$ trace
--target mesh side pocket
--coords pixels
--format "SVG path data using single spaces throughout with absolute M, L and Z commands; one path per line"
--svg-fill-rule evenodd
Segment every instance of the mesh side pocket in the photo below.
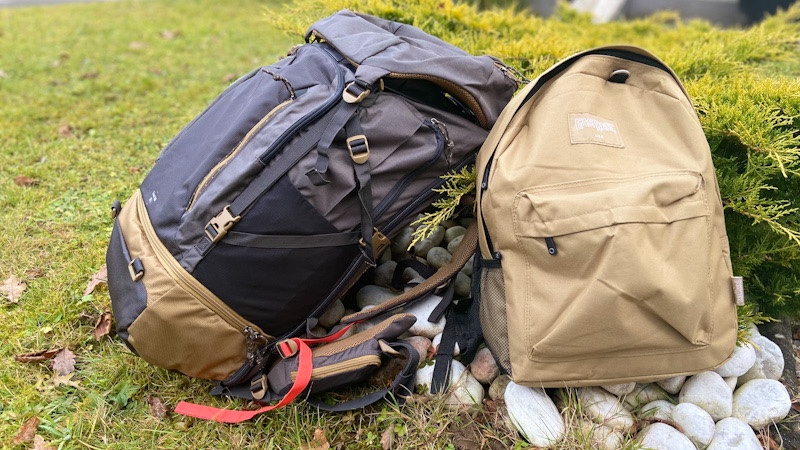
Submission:
M 499 365 L 507 374 L 511 374 L 510 354 L 507 323 L 504 278 L 499 260 L 487 260 L 481 259 L 477 278 L 480 284 L 477 290 L 479 297 L 481 327 L 486 341 Z

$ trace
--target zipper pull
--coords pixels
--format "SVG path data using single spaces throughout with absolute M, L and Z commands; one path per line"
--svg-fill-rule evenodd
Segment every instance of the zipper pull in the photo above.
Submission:
M 250 326 L 246 326 L 243 330 L 246 340 L 246 358 L 252 365 L 257 366 L 263 363 L 264 359 L 264 349 L 269 340 Z
M 545 243 L 548 249 L 548 253 L 551 255 L 555 256 L 558 252 L 554 239 L 551 237 L 545 237 Z
M 454 146 L 454 144 L 449 137 L 449 133 L 446 127 L 442 122 L 435 118 L 431 118 L 430 120 L 433 125 L 441 132 L 445 140 L 445 155 L 448 166 L 451 164 L 452 157 L 452 153 Z

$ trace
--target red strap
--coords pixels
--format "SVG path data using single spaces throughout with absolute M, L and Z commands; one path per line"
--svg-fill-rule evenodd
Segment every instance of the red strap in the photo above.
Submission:
M 287 405 L 306 389 L 310 382 L 312 369 L 312 353 L 310 347 L 306 344 L 307 340 L 292 338 L 299 348 L 298 369 L 295 382 L 290 390 L 277 404 L 266 406 L 256 410 L 241 411 L 237 410 L 229 410 L 184 402 L 180 402 L 175 409 L 175 413 L 207 420 L 212 420 L 224 423 L 238 423 L 249 420 L 262 413 Z
M 228 410 L 190 403 L 182 401 L 175 408 L 175 413 L 207 420 L 212 420 L 225 423 L 238 423 L 249 420 L 262 413 L 282 407 L 288 404 L 304 391 L 310 382 L 313 367 L 312 362 L 313 358 L 311 350 L 308 344 L 328 343 L 337 340 L 349 330 L 356 321 L 325 337 L 308 339 L 302 338 L 290 338 L 298 348 L 298 369 L 295 381 L 291 389 L 278 403 L 255 410 L 240 411 L 236 410 Z M 279 343 L 279 351 L 283 351 Z

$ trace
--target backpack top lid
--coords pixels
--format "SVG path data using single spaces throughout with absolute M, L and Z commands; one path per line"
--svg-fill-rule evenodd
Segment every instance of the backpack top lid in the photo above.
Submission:
M 315 23 L 306 32 L 305 41 L 320 39 L 331 45 L 356 67 L 356 79 L 370 86 L 381 78 L 420 79 L 433 82 L 468 108 L 474 115 L 481 126 L 488 129 L 494 124 L 503 107 L 515 92 L 518 82 L 504 70 L 495 70 L 506 66 L 491 56 L 472 56 L 460 49 L 426 33 L 416 27 L 375 17 L 363 15 L 347 10 L 342 10 L 337 13 Z

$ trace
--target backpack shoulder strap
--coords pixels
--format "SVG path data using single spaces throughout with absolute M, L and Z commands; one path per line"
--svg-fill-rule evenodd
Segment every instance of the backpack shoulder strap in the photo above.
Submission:
M 453 278 L 464 266 L 475 253 L 478 239 L 476 222 L 472 222 L 468 228 L 461 242 L 453 254 L 450 262 L 439 269 L 429 278 L 400 295 L 366 311 L 355 313 L 345 317 L 340 321 L 344 323 L 350 323 L 370 318 L 403 306 L 431 292 Z

